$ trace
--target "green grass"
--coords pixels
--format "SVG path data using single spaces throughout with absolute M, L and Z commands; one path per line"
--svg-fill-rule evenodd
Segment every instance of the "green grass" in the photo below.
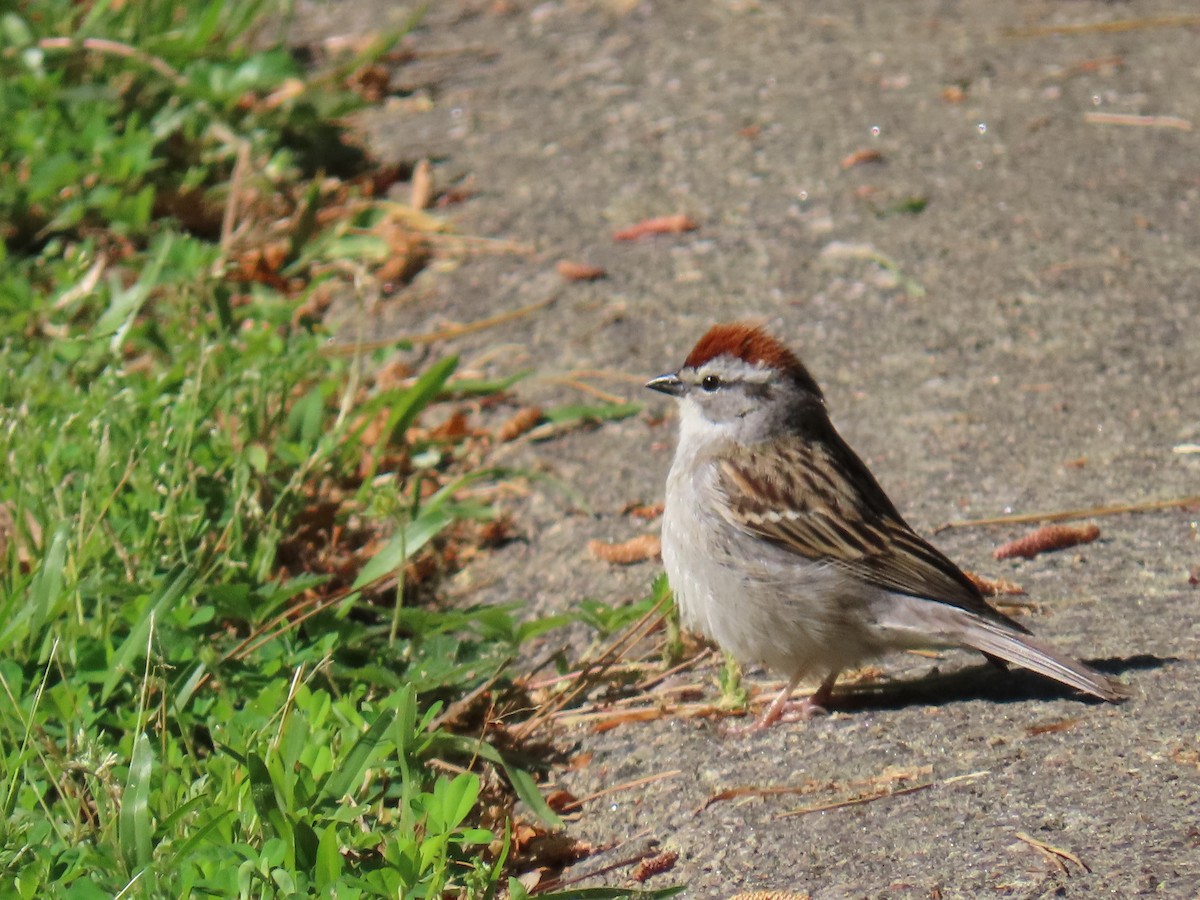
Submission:
M 449 689 L 468 690 L 508 659 L 517 649 L 497 639 L 494 610 L 473 614 L 427 612 L 419 630 L 407 628 L 415 609 L 382 614 L 354 591 L 292 630 L 274 621 L 305 592 L 321 588 L 322 576 L 286 573 L 280 550 L 308 506 L 315 485 L 339 483 L 359 452 L 345 408 L 348 365 L 322 358 L 319 337 L 281 324 L 224 330 L 216 313 L 196 315 L 202 297 L 186 291 L 140 316 L 116 353 L 103 326 L 0 350 L 0 365 L 13 375 L 2 387 L 0 498 L 11 520 L 0 587 L 0 708 L 6 821 L 0 863 L 32 897 L 51 884 L 112 895 L 134 880 L 174 895 L 196 889 L 225 897 L 274 885 L 396 895 L 397 885 L 445 887 L 454 860 L 465 860 L 494 837 L 461 825 L 481 785 L 473 773 L 452 782 L 434 779 L 421 762 L 455 748 L 434 742 L 418 725 L 418 698 Z M 387 575 L 458 517 L 488 512 L 457 507 L 447 495 L 419 505 L 405 480 L 375 485 L 396 495 L 390 511 L 400 534 L 422 533 L 377 571 Z M 250 654 L 232 653 L 243 636 L 271 636 Z M 419 384 L 387 399 L 398 408 Z M 471 878 L 498 870 L 471 862 Z
M 369 164 L 339 123 L 363 101 L 341 86 L 344 74 L 389 47 L 392 36 L 315 79 L 266 34 L 288 10 L 277 3 L 212 0 L 186 6 L 161 0 L 47 0 L 9 5 L 0 14 L 0 468 L 0 882 L 16 897 L 213 896 L 418 897 L 524 895 L 507 877 L 513 802 L 550 827 L 558 821 L 540 796 L 528 760 L 435 723 L 441 710 L 487 682 L 500 694 L 524 642 L 563 621 L 520 622 L 509 608 L 452 608 L 405 584 L 406 567 L 457 528 L 495 514 L 461 490 L 492 478 L 458 442 L 414 437 L 412 427 L 433 406 L 454 403 L 456 359 L 442 356 L 397 386 L 375 382 L 369 373 L 394 347 L 346 356 L 326 352 L 328 336 L 299 308 L 341 277 L 347 256 L 367 276 L 389 253 L 369 228 L 386 213 L 370 201 L 338 209 Z M 267 271 L 247 276 L 244 253 L 273 243 L 282 248 Z M 561 411 L 560 417 L 627 415 L 623 410 Z M 463 392 L 497 391 L 507 385 L 463 381 Z M 503 813 L 481 826 L 485 804 Z M 331 210 L 333 223 L 317 227 L 317 212 Z

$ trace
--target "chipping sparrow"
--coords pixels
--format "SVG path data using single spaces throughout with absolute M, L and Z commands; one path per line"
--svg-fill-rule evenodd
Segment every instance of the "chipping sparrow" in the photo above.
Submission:
M 1128 696 L 1124 686 L 1032 637 L 1024 627 L 991 608 L 971 581 L 944 555 L 912 531 L 866 467 L 832 426 L 818 385 L 792 351 L 759 328 L 737 323 L 714 326 L 694 347 L 680 371 L 653 379 L 646 386 L 679 400 L 681 433 L 668 479 L 662 529 L 662 557 L 684 624 L 705 634 L 743 663 L 760 663 L 787 676 L 790 681 L 753 727 L 762 728 L 787 716 L 808 718 L 827 704 L 840 671 L 892 650 L 943 647 L 972 647 L 994 660 L 1011 662 L 1110 702 Z M 813 696 L 789 708 L 789 698 L 798 680 L 812 673 L 825 678 Z

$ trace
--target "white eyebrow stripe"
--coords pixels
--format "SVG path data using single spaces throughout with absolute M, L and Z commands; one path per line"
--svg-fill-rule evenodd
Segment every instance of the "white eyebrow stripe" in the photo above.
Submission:
M 761 364 L 751 364 L 738 358 L 723 354 L 714 360 L 703 365 L 697 369 L 688 370 L 695 373 L 691 380 L 697 383 L 709 374 L 716 374 L 729 381 L 758 384 L 763 384 L 771 380 L 772 374 L 770 368 Z

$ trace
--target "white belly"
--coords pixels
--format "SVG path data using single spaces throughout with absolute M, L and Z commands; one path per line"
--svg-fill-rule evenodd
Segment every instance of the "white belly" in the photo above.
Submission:
M 750 534 L 720 515 L 721 496 L 716 481 L 716 465 L 700 467 L 697 478 L 682 476 L 678 459 L 669 477 L 662 530 L 664 564 L 684 625 L 704 634 L 745 664 L 760 663 L 788 677 L 809 672 L 821 675 L 855 665 L 883 651 L 882 637 L 874 627 L 870 608 L 884 593 L 857 581 L 835 567 L 807 559 Z

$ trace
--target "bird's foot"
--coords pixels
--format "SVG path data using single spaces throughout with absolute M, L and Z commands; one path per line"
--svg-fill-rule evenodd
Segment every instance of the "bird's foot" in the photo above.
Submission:
M 777 723 L 805 722 L 817 717 L 829 714 L 825 706 L 815 701 L 812 696 L 801 700 L 786 702 L 774 718 L 770 722 L 764 721 L 764 727 Z M 765 715 L 759 718 L 766 719 Z
M 799 678 L 792 679 L 757 719 L 750 724 L 738 726 L 728 726 L 723 730 L 727 736 L 744 735 L 762 731 L 778 723 L 806 722 L 816 717 L 829 714 L 827 708 L 838 673 L 834 671 L 810 697 L 794 701 L 789 698 Z

